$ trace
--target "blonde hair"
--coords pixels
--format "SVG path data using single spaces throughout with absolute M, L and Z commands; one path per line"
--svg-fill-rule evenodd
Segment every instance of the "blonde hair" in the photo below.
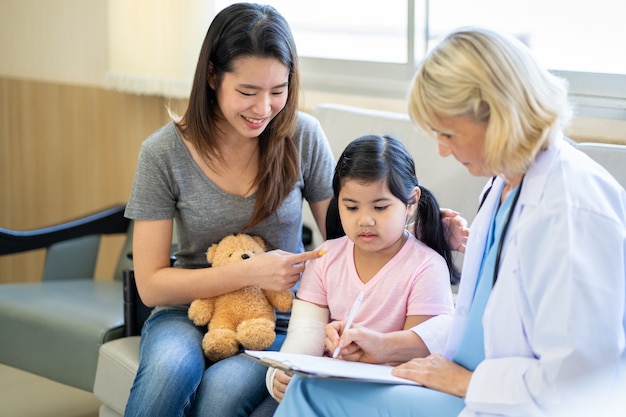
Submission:
M 526 46 L 517 40 L 489 30 L 478 28 L 468 28 L 455 31 L 444 38 L 426 57 L 415 75 L 409 95 L 409 113 L 413 121 L 428 132 L 429 125 L 440 117 L 469 116 L 480 122 L 488 121 L 485 140 L 485 162 L 494 174 L 502 174 L 506 177 L 513 178 L 524 173 L 539 151 L 548 148 L 553 131 L 563 129 L 570 119 L 571 110 L 567 94 L 567 83 L 539 66 Z

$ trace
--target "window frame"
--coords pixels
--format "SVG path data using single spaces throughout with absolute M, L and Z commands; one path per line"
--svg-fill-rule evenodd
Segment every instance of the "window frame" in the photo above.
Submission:
M 303 88 L 338 93 L 389 98 L 405 98 L 416 69 L 419 58 L 426 53 L 426 44 L 429 33 L 428 21 L 429 9 L 429 0 L 407 0 L 408 11 L 407 16 L 407 62 L 403 64 L 366 61 L 353 61 L 300 56 Z M 582 116 L 626 120 L 626 74 L 612 74 L 550 70 L 555 74 L 568 80 L 571 100 L 576 106 L 576 114 Z
M 428 34 L 428 0 L 407 0 L 407 61 L 403 63 L 385 63 L 381 62 L 344 60 L 300 56 L 301 76 L 304 87 L 318 90 L 369 96 L 391 98 L 405 98 L 416 69 L 418 56 L 422 56 L 426 51 L 426 45 L 425 40 Z M 418 17 L 416 3 L 420 6 L 419 10 L 426 10 L 418 27 Z M 417 29 L 422 31 L 422 36 L 416 36 Z

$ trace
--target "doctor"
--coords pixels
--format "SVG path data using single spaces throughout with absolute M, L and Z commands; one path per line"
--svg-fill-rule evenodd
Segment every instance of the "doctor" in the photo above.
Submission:
M 489 177 L 467 246 L 455 316 L 445 352 L 411 359 L 411 339 L 397 340 L 394 345 L 380 344 L 381 336 L 363 327 L 346 330 L 344 342 L 352 342 L 340 352 L 344 359 L 404 363 L 393 370 L 394 375 L 415 381 L 424 387 L 374 384 L 294 377 L 275 416 L 458 416 L 496 415 L 511 416 L 551 415 L 565 409 L 572 410 L 578 404 L 605 404 L 625 377 L 626 192 L 603 168 L 569 144 L 561 133 L 570 116 L 565 83 L 537 65 L 524 45 L 515 40 L 484 29 L 463 29 L 450 34 L 430 52 L 417 72 L 409 97 L 411 119 L 436 137 L 441 156 L 454 156 L 473 175 Z M 435 331 L 436 320 L 428 320 L 424 331 Z

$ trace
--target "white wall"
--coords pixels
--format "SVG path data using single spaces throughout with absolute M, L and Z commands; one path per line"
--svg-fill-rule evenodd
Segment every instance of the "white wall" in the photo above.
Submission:
M 107 23 L 107 1 L 99 0 L 1 0 L 0 6 L 0 76 L 84 85 L 101 85 L 108 66 Z

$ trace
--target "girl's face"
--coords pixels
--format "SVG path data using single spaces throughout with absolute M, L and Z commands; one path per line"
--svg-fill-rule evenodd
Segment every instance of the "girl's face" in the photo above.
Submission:
M 431 130 L 436 134 L 439 150 L 439 154 L 443 157 L 451 155 L 467 168 L 470 174 L 477 176 L 489 176 L 494 175 L 485 164 L 484 151 L 485 138 L 488 122 L 480 122 L 468 116 L 446 116 L 444 117 L 439 117 L 436 122 L 430 125 Z
M 256 138 L 261 134 L 275 116 L 285 107 L 288 95 L 289 69 L 278 60 L 273 58 L 241 57 L 234 60 L 233 71 L 224 74 L 221 84 L 217 86 L 215 79 L 210 79 L 210 86 L 216 90 L 219 108 L 225 121 L 220 127 L 226 136 L 236 135 L 246 138 Z
M 365 183 L 361 181 L 352 179 L 347 179 L 342 182 L 342 186 L 338 198 L 339 212 L 342 225 L 347 237 L 354 242 L 356 250 L 367 252 L 387 252 L 393 255 L 399 251 L 404 241 L 404 234 L 407 216 L 412 216 L 415 209 L 415 204 L 406 205 L 391 193 L 386 180 L 380 180 L 373 182 Z M 419 187 L 414 190 L 416 194 L 415 202 L 419 197 Z

